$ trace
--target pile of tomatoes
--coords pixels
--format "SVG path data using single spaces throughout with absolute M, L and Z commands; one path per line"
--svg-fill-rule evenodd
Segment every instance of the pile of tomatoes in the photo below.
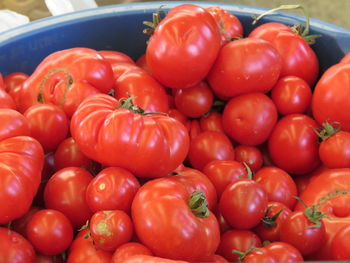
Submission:
M 1 77 L 0 85 L 0 262 L 170 262 L 298 262 L 306 260 L 350 260 L 350 55 L 345 57 L 320 75 L 317 56 L 307 41 L 308 30 L 272 22 L 256 26 L 252 32 L 244 32 L 239 18 L 219 7 L 204 8 L 191 4 L 184 4 L 171 9 L 162 20 L 156 15 L 146 31 L 151 34 L 144 55 L 135 62 L 127 55 L 117 51 L 100 51 L 79 47 L 58 51 L 47 56 L 30 76 L 17 72 Z

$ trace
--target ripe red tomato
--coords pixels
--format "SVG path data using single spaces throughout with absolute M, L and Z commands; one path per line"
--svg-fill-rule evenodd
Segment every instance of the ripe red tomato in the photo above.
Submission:
M 41 144 L 46 152 L 48 152 L 56 149 L 61 142 L 67 137 L 69 126 L 69 122 L 67 117 L 65 113 L 62 109 L 57 106 L 53 104 L 38 104 L 32 106 L 25 111 L 23 115 L 25 116 L 28 121 L 30 129 L 31 136 L 38 140 Z
M 202 131 L 211 131 L 224 132 L 222 121 L 222 116 L 220 113 L 213 111 L 212 111 L 207 114 L 203 115 L 200 119 L 200 127 Z
M 252 171 L 252 172 L 256 172 L 260 169 L 263 164 L 263 157 L 261 152 L 257 147 L 244 145 L 239 145 L 235 147 L 235 160 L 242 163 L 245 162 Z
M 350 224 L 339 229 L 335 235 L 333 239 L 331 244 L 331 248 L 333 260 L 345 261 L 349 261 L 350 259 Z
M 108 50 L 100 50 L 99 53 L 100 54 L 108 61 L 113 65 L 114 64 L 122 62 L 122 63 L 126 63 L 135 64 L 135 63 L 129 56 L 124 53 L 116 51 Z
M 263 248 L 258 248 L 260 249 L 254 249 L 250 251 L 249 252 L 248 254 L 244 256 L 243 260 L 240 260 L 243 262 L 248 263 L 257 263 L 261 262 L 268 263 L 276 263 L 276 262 L 273 256 L 267 249 Z
M 0 251 L 1 259 L 0 257 L 1 262 L 5 263 L 9 262 L 20 263 L 31 263 L 35 262 L 35 252 L 33 247 L 28 240 L 27 240 L 22 236 L 14 231 L 8 229 L 0 226 L 0 238 L 1 242 Z
M 311 118 L 302 114 L 292 114 L 284 117 L 278 121 L 272 132 L 268 141 L 269 154 L 273 162 L 280 168 L 289 173 L 296 174 L 305 174 L 310 172 L 319 166 L 320 163 L 318 154 L 319 148 L 317 140 L 317 136 L 314 130 L 317 128 L 317 123 Z
M 0 140 L 16 136 L 29 136 L 30 134 L 29 124 L 28 121 L 22 114 L 15 110 L 11 109 L 0 109 Z
M 261 144 L 267 140 L 277 120 L 277 110 L 271 99 L 263 93 L 249 93 L 232 98 L 225 106 L 222 118 L 224 131 L 231 138 L 241 144 L 253 146 Z
M 281 23 L 275 22 L 268 22 L 260 25 L 254 29 L 249 33 L 249 37 L 260 38 L 270 42 L 272 42 L 280 32 L 284 31 L 285 32 L 289 32 L 293 33 L 292 29 L 288 26 Z
M 40 208 L 36 206 L 31 206 L 27 213 L 21 217 L 13 221 L 12 220 L 11 227 L 12 229 L 26 238 L 26 229 L 27 225 L 31 218 L 35 213 L 41 209 L 42 208 Z
M 207 113 L 211 108 L 214 100 L 214 96 L 212 91 L 206 83 L 203 81 L 189 88 L 181 89 L 177 89 L 174 93 L 175 104 L 177 109 L 181 112 L 188 117 L 194 118 L 198 118 Z
M 282 60 L 276 49 L 267 41 L 259 39 L 246 38 L 233 41 L 223 46 L 220 51 L 216 60 L 207 77 L 210 85 L 216 95 L 220 98 L 230 98 L 242 94 L 254 92 L 268 92 L 275 84 L 279 77 L 282 65 Z
M 226 135 L 220 132 L 210 131 L 206 131 L 199 134 L 191 140 L 190 146 L 188 154 L 188 158 L 192 166 L 193 167 L 201 171 L 208 162 L 215 160 L 234 160 L 234 149 L 233 145 L 229 139 Z
M 226 221 L 235 229 L 250 229 L 258 225 L 261 219 L 264 215 L 266 211 L 268 202 L 267 194 L 263 188 L 260 184 L 252 180 L 248 179 L 241 179 L 228 185 L 222 194 L 220 199 L 219 206 L 221 212 Z
M 312 96 L 312 91 L 310 87 L 307 82 L 300 78 L 295 76 L 288 76 L 280 78 L 272 89 L 271 93 L 271 97 L 276 106 L 279 113 L 283 115 L 298 113 L 305 113 L 310 107 Z
M 149 178 L 161 177 L 166 175 L 180 165 L 184 160 L 187 154 L 189 145 L 189 138 L 187 130 L 181 123 L 170 117 L 158 114 L 144 115 L 135 112 L 135 106 L 129 105 L 131 109 L 121 108 L 118 107 L 119 102 L 112 97 L 104 94 L 100 94 L 88 98 L 81 103 L 71 120 L 71 130 L 72 136 L 76 141 L 81 151 L 88 157 L 105 165 L 121 167 L 127 169 L 137 176 Z M 131 103 L 130 100 L 125 102 L 126 104 Z
M 62 213 L 56 210 L 48 209 L 43 209 L 34 213 L 29 221 L 26 228 L 26 232 L 28 239 L 32 244 L 36 250 L 44 254 L 49 255 L 56 255 L 61 253 L 65 251 L 70 245 L 73 239 L 73 228 L 71 223 L 67 217 Z
M 118 247 L 113 254 L 112 258 L 111 263 L 117 263 L 122 262 L 127 259 L 133 256 L 138 255 L 146 255 L 153 256 L 153 253 L 147 247 L 140 243 L 132 242 L 128 242 Z
M 26 74 L 21 72 L 14 72 L 12 73 L 7 75 L 3 78 L 3 82 L 5 91 L 9 92 L 9 94 L 19 87 L 29 76 L 29 75 Z
M 163 85 L 172 88 L 187 88 L 197 84 L 205 78 L 216 58 L 221 45 L 221 38 L 219 30 L 213 17 L 203 8 L 199 6 L 191 4 L 184 4 L 171 9 L 166 16 L 155 29 L 149 41 L 146 51 L 146 56 L 147 64 L 153 76 Z
M 273 242 L 263 247 L 268 251 L 270 255 L 272 255 L 276 262 L 302 262 L 304 261 L 303 257 L 299 251 L 296 248 L 289 244 L 284 242 Z
M 17 110 L 16 109 L 16 105 L 13 99 L 5 90 L 1 89 L 0 90 L 0 108 L 9 109 Z
M 87 170 L 76 167 L 68 167 L 58 171 L 51 177 L 47 183 L 44 193 L 45 204 L 47 208 L 57 210 L 61 212 L 66 216 L 67 216 L 72 223 L 74 229 L 77 229 L 84 225 L 88 219 L 92 216 L 92 212 L 89 208 L 85 200 L 86 192 L 86 188 L 93 178 L 91 174 Z
M 117 167 L 109 167 L 104 169 L 96 175 L 93 179 L 89 184 L 86 190 L 86 201 L 91 211 L 95 212 L 105 210 L 122 210 L 126 212 L 130 211 L 132 201 L 134 197 L 140 186 L 140 184 L 134 175 L 125 169 Z

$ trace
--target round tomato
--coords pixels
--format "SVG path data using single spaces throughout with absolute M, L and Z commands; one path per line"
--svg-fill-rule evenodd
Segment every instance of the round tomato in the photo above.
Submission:
M 350 224 L 339 229 L 335 235 L 333 239 L 331 244 L 331 248 L 333 260 L 345 261 L 349 261 L 350 259 Z
M 118 247 L 113 254 L 113 255 L 111 263 L 117 263 L 122 262 L 130 257 L 137 255 L 146 255 L 153 256 L 153 253 L 147 247 L 140 243 L 132 242 L 128 242 Z
M 252 172 L 256 172 L 260 169 L 263 164 L 263 156 L 261 152 L 257 147 L 244 145 L 238 145 L 235 149 L 235 160 L 242 163 L 244 162 L 252 171 Z
M 202 131 L 211 131 L 224 132 L 222 121 L 222 116 L 220 113 L 213 111 L 211 111 L 204 115 L 200 118 L 200 126 Z
M 28 223 L 34 214 L 42 208 L 40 208 L 32 205 L 25 215 L 13 221 L 12 220 L 11 227 L 12 229 L 23 236 L 24 237 L 26 237 L 26 228 Z
M 0 90 L 0 108 L 11 109 L 16 110 L 16 105 L 13 99 L 5 90 L 1 89 Z
M 289 244 L 284 242 L 273 242 L 263 247 L 268 251 L 270 255 L 272 255 L 276 262 L 302 262 L 304 261 L 303 257 L 299 251 L 296 248 Z
M 15 110 L 11 109 L 0 109 L 0 140 L 16 136 L 22 136 L 24 135 L 29 136 L 30 134 L 30 130 L 28 121 L 22 114 Z

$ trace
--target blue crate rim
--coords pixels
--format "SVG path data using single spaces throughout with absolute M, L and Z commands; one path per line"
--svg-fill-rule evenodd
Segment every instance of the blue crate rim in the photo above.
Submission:
M 95 17 L 114 16 L 119 13 L 123 15 L 131 15 L 142 11 L 146 13 L 151 10 L 155 11 L 162 5 L 164 10 L 168 10 L 183 3 L 197 4 L 203 7 L 216 6 L 220 6 L 227 10 L 236 14 L 256 14 L 258 15 L 269 9 L 244 5 L 214 2 L 184 1 L 164 1 L 160 2 L 156 1 L 154 2 L 133 3 L 125 4 L 118 4 L 83 10 L 69 13 L 57 16 L 53 16 L 37 20 L 10 30 L 0 33 L 0 46 L 11 40 L 36 32 L 39 32 L 48 28 L 71 22 L 77 22 L 83 20 L 97 19 Z M 345 34 L 350 36 L 350 30 L 317 19 L 311 18 L 310 21 L 310 25 L 311 29 L 319 29 L 326 30 L 331 32 Z M 298 23 L 303 23 L 305 19 L 301 16 L 280 11 L 266 17 L 269 20 L 273 20 L 273 17 L 283 18 Z

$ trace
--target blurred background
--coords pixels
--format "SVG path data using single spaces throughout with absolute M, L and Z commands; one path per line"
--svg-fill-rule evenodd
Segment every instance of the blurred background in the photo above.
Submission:
M 282 4 L 302 4 L 309 9 L 310 17 L 318 19 L 340 26 L 350 29 L 350 19 L 347 18 L 350 13 L 350 0 L 304 0 L 300 1 L 264 0 L 222 0 L 216 2 L 222 2 L 236 4 L 240 4 L 268 8 L 276 7 Z M 51 15 L 45 5 L 44 0 L 0 0 L 0 9 L 9 9 L 28 16 L 32 20 L 37 20 Z M 142 1 L 127 0 L 123 1 L 111 0 L 96 0 L 97 4 L 101 6 L 125 3 L 141 2 Z M 302 14 L 299 11 L 298 14 Z

